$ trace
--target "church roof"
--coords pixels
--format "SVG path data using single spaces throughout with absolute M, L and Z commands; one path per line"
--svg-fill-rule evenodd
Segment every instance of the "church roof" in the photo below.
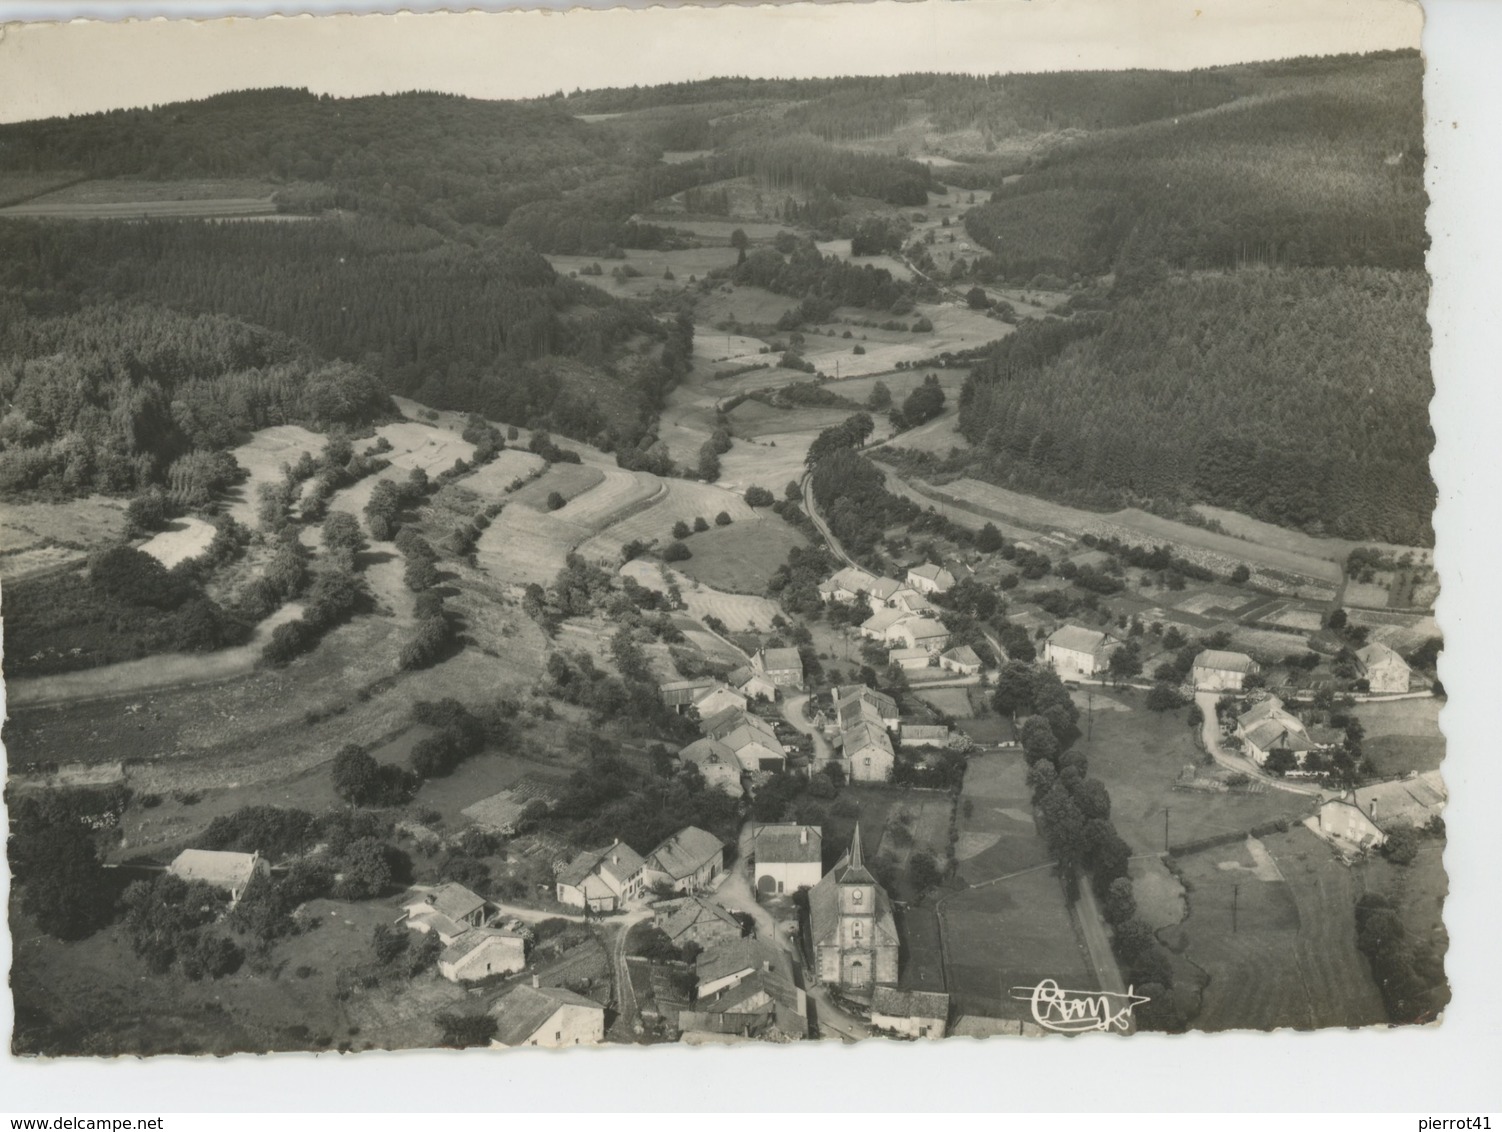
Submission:
M 865 883 L 873 886 L 875 895 L 873 912 L 875 920 L 870 945 L 897 945 L 899 941 L 890 900 L 884 890 L 861 865 L 858 871 L 866 876 L 863 882 L 858 875 L 852 878 L 851 873 L 856 866 L 847 855 L 809 891 L 810 921 L 814 946 L 837 943 L 839 939 L 840 908 L 839 893 L 842 882 Z
M 852 837 L 851 849 L 848 854 L 848 865 L 840 875 L 838 881 L 839 885 L 856 884 L 877 884 L 875 878 L 864 866 L 859 823 L 857 822 Z M 838 865 L 835 872 L 839 873 Z

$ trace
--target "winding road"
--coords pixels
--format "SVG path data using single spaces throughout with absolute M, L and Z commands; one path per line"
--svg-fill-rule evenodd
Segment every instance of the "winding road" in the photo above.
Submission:
M 1222 745 L 1216 707 L 1220 694 L 1212 691 L 1196 692 L 1195 700 L 1203 715 L 1202 736 L 1204 747 L 1218 765 L 1262 782 L 1274 789 L 1307 796 L 1320 796 L 1325 793 L 1322 788 L 1311 783 L 1292 782 L 1266 772 L 1249 758 L 1227 751 Z

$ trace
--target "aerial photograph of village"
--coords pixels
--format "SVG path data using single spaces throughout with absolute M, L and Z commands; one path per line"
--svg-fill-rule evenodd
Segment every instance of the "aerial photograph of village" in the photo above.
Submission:
M 1436 1022 L 1449 1001 L 1434 530 L 1421 56 L 1395 50 L 1176 69 L 862 75 L 857 52 L 824 78 L 722 78 L 575 89 L 510 101 L 419 90 L 342 97 L 281 85 L 0 125 L 0 582 L 3 592 L 13 1055 L 46 1057 L 817 1041 L 1406 1026 Z

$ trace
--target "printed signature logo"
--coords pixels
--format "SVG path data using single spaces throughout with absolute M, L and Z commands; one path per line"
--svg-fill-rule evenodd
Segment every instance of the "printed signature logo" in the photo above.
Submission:
M 1011 997 L 1030 1002 L 1033 1017 L 1037 1024 L 1047 1029 L 1064 1033 L 1079 1033 L 1095 1031 L 1127 1033 L 1130 1029 L 1135 1005 L 1149 1001 L 1148 997 L 1137 995 L 1130 986 L 1125 993 L 1104 991 L 1085 991 L 1060 988 L 1054 980 L 1046 979 L 1034 987 L 1011 987 Z

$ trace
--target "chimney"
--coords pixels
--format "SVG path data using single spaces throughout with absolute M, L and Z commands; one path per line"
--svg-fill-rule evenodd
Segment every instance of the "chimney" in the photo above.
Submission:
M 808 841 L 808 830 L 807 826 L 802 826 L 800 829 L 800 844 L 807 845 Z
M 762 968 L 764 972 L 770 973 L 771 967 L 770 959 L 764 959 L 762 963 Z
M 533 988 L 540 988 L 540 975 L 533 973 L 531 984 Z
M 1369 816 L 1375 819 L 1377 808 L 1377 798 L 1372 798 L 1369 802 Z

